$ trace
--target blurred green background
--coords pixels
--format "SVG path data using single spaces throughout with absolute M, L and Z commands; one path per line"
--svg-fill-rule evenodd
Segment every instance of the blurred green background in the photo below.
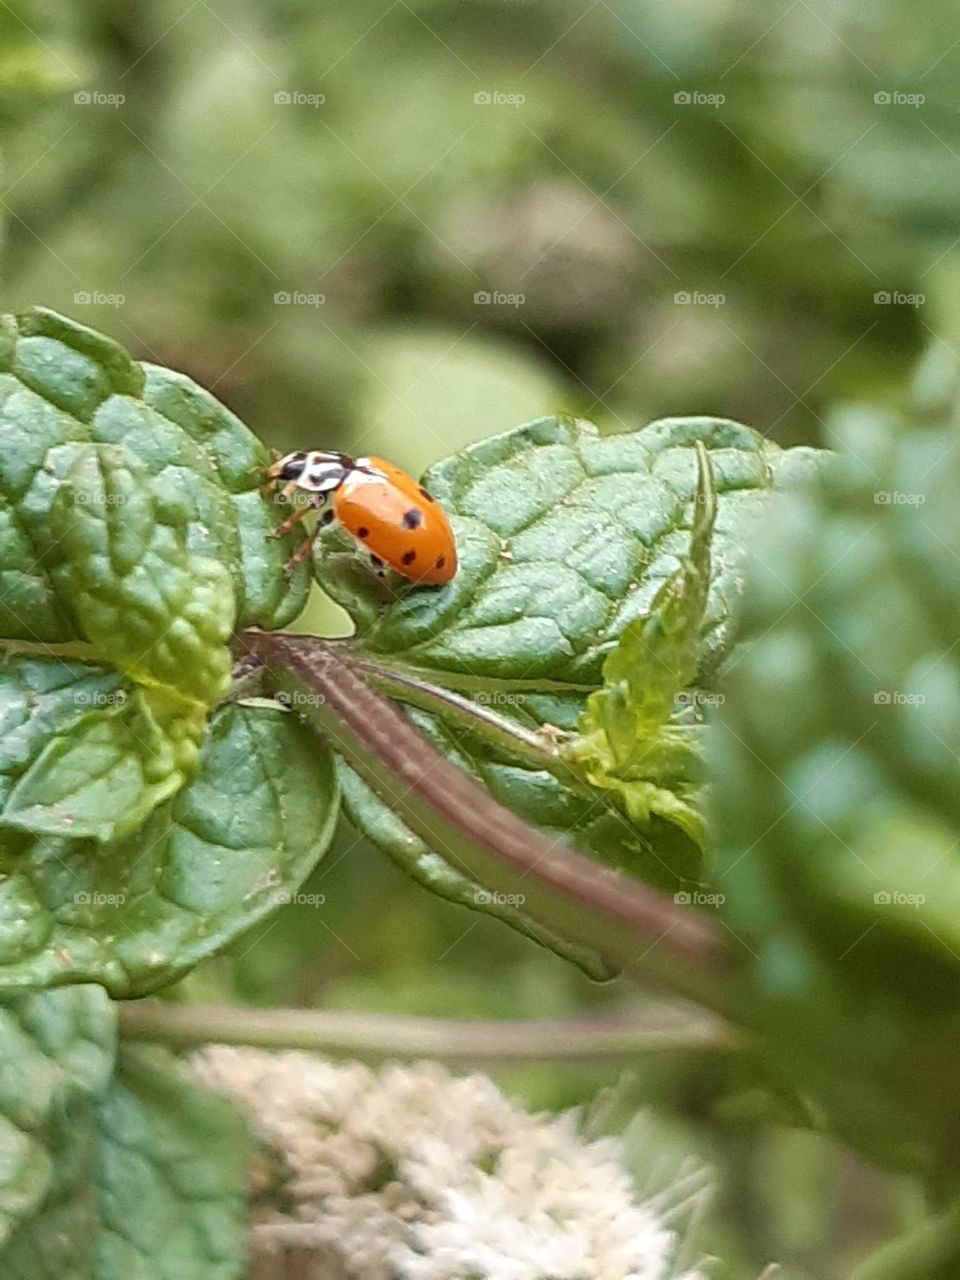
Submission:
M 12 0 L 0 8 L 4 306 L 44 303 L 114 335 L 139 357 L 178 367 L 212 389 L 272 445 L 378 451 L 414 470 L 470 441 L 550 411 L 571 410 L 621 430 L 663 414 L 708 413 L 739 418 L 785 442 L 819 442 L 826 406 L 842 398 L 895 396 L 917 355 L 960 338 L 960 113 L 957 102 L 960 37 L 951 5 L 841 0 L 621 0 L 361 0 L 330 6 L 299 0 L 96 0 L 72 7 L 53 0 Z M 326 895 L 324 911 L 293 906 L 185 984 L 184 996 L 471 1017 L 545 1017 L 636 1009 L 640 997 L 623 983 L 600 988 L 496 924 L 429 898 L 346 828 L 307 890 Z M 845 1276 L 849 1255 L 917 1212 L 909 1194 L 816 1139 L 755 1122 L 749 1072 L 676 1058 L 639 1068 L 626 1100 L 654 1105 L 659 1144 L 668 1154 L 700 1153 L 718 1167 L 719 1198 L 698 1239 L 728 1259 L 719 1275 L 751 1277 L 776 1258 L 796 1277 Z M 584 1103 L 617 1072 L 542 1068 L 503 1077 L 533 1105 Z M 647 1128 L 634 1157 L 650 1158 Z

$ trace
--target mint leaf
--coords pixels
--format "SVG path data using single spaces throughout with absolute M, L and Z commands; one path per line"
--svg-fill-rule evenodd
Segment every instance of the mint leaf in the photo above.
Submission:
M 97 981 L 119 997 L 141 994 L 165 984 L 223 946 L 269 912 L 305 879 L 329 843 L 337 811 L 337 787 L 332 757 L 291 713 L 262 706 L 227 705 L 214 713 L 199 758 L 199 772 L 187 786 L 158 806 L 134 833 L 105 842 L 26 831 L 15 806 L 29 795 L 30 776 L 60 738 L 102 716 L 111 724 L 114 706 L 99 704 L 122 694 L 116 675 L 90 666 L 8 656 L 0 664 L 0 775 L 0 915 L 0 988 Z M 13 806 L 16 825 L 9 825 L 7 811 Z
M 604 687 L 591 694 L 579 723 L 579 737 L 567 746 L 566 756 L 583 770 L 590 784 L 616 796 L 633 822 L 645 827 L 654 813 L 678 826 L 702 849 L 705 844 L 705 828 L 702 814 L 704 771 L 701 761 L 702 733 L 698 724 L 671 723 L 679 694 L 695 682 L 711 573 L 710 545 L 716 519 L 716 501 L 708 455 L 701 447 L 695 510 L 689 550 L 677 571 L 659 588 L 647 617 L 629 623 L 603 665 Z
M 747 427 L 716 419 L 667 419 L 632 433 L 603 436 L 588 422 L 546 418 L 475 445 L 428 470 L 423 481 L 454 519 L 462 567 L 451 585 L 436 591 L 402 589 L 392 605 L 369 622 L 380 603 L 376 583 L 354 575 L 337 550 L 319 560 L 320 583 L 364 625 L 363 647 L 371 652 L 401 655 L 413 665 L 444 672 L 457 687 L 479 687 L 480 679 L 533 683 L 546 680 L 590 688 L 600 684 L 603 660 L 629 622 L 646 615 L 658 588 L 673 574 L 686 551 L 697 478 L 696 447 L 699 441 L 711 454 L 718 497 L 716 562 L 700 649 L 701 677 L 713 670 L 730 643 L 730 611 L 739 594 L 736 567 L 750 522 L 781 475 L 816 463 L 816 450 L 783 451 Z
M 61 600 L 77 620 L 79 630 L 103 658 L 141 684 L 158 685 L 187 702 L 214 706 L 230 685 L 230 655 L 228 645 L 235 617 L 231 576 L 219 562 L 188 550 L 186 536 L 189 513 L 176 491 L 151 478 L 144 464 L 124 446 L 84 446 L 55 447 L 46 454 L 44 471 L 56 488 L 44 526 L 36 532 L 54 581 Z
M 238 1280 L 244 1273 L 246 1172 L 249 1149 L 243 1122 L 226 1101 L 182 1080 L 163 1058 L 126 1051 L 115 1070 L 115 1013 L 102 988 L 90 986 L 16 996 L 0 1004 L 0 1200 L 0 1272 L 6 1280 Z
M 144 690 L 135 690 L 120 706 L 88 712 L 66 734 L 53 738 L 13 789 L 0 815 L 0 822 L 39 834 L 108 841 L 136 831 L 155 807 L 178 791 L 186 779 L 177 766 L 172 743 L 152 714 Z
M 93 1280 L 96 1206 L 92 1180 L 95 1157 L 95 1109 L 97 1096 L 104 1090 L 112 1072 L 115 1047 L 114 1013 L 102 989 L 93 987 L 18 996 L 0 1004 L 0 1049 L 5 1067 L 0 1076 L 0 1270 L 6 1280 L 44 1280 L 64 1276 L 71 1280 Z
M 923 1169 L 935 1181 L 957 1165 L 953 1133 L 960 1118 L 960 1090 L 953 1064 L 960 1027 L 960 681 L 955 604 L 960 586 L 960 527 L 956 497 L 960 475 L 953 413 L 919 427 L 871 410 L 846 412 L 832 427 L 842 455 L 815 483 L 778 506 L 755 543 L 746 608 L 748 650 L 729 675 L 722 731 L 714 743 L 715 797 L 720 839 L 714 872 L 741 969 L 743 1004 L 760 1025 L 773 1062 L 834 1130 L 888 1167 Z
M 250 1150 L 244 1123 L 229 1101 L 185 1081 L 162 1056 L 127 1050 L 121 1055 L 119 1070 L 98 1107 L 97 1183 L 101 1226 L 97 1242 L 96 1280 L 238 1280 L 245 1272 L 247 1169 Z
M 237 418 L 184 375 L 132 361 L 116 342 L 44 308 L 32 308 L 16 316 L 0 316 L 0 423 L 5 445 L 0 462 L 0 638 L 57 643 L 82 638 L 74 614 L 48 570 L 50 508 L 58 490 L 43 468 L 50 450 L 69 444 L 123 445 L 183 508 L 187 552 L 225 566 L 233 582 L 238 626 L 282 627 L 301 610 L 309 587 L 305 568 L 288 581 L 281 570 L 299 540 L 295 533 L 278 542 L 265 537 L 276 516 L 257 491 L 261 480 L 256 470 L 269 462 L 266 450 Z
M 659 625 L 684 651 L 672 662 L 664 706 L 680 688 L 709 681 L 732 645 L 731 615 L 740 597 L 742 555 L 769 494 L 819 464 L 817 450 L 782 450 L 745 426 L 711 419 L 671 419 L 631 433 L 603 436 L 588 423 L 547 418 L 476 445 L 427 471 L 423 481 L 451 515 L 457 534 L 462 568 L 451 585 L 434 591 L 400 588 L 388 604 L 352 551 L 340 550 L 336 534 L 327 538 L 316 569 L 322 585 L 352 613 L 360 636 L 352 652 L 360 660 L 452 688 L 532 731 L 572 737 L 585 713 L 588 696 L 603 685 L 605 662 L 641 660 L 634 649 L 656 601 Z M 558 774 L 469 729 L 421 708 L 406 714 L 437 746 L 521 816 L 596 858 L 674 893 L 701 881 L 699 731 L 666 723 L 658 710 L 657 755 L 648 759 L 650 777 L 628 778 L 631 808 L 608 772 L 579 789 Z M 439 850 L 416 847 L 369 794 L 360 803 L 348 785 L 346 801 L 354 819 L 387 853 L 446 896 L 488 911 Z M 699 450 L 708 452 L 717 508 L 696 502 Z M 631 750 L 648 727 L 630 717 Z M 500 915 L 522 928 L 519 912 Z M 696 589 L 679 590 L 689 572 Z M 708 575 L 705 555 L 707 540 L 713 550 Z M 624 636 L 622 659 L 610 658 Z

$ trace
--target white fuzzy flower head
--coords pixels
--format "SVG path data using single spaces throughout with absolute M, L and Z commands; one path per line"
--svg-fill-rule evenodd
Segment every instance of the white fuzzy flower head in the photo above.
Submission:
M 386 1069 L 378 1075 L 358 1064 L 336 1065 L 303 1053 L 267 1053 L 216 1045 L 194 1056 L 190 1069 L 207 1085 L 229 1093 L 248 1110 L 272 1171 L 264 1178 L 254 1238 L 258 1248 L 298 1246 L 330 1259 L 329 1275 L 368 1280 L 679 1280 L 674 1264 L 677 1240 L 654 1203 L 640 1201 L 621 1163 L 620 1144 L 610 1139 L 588 1142 L 578 1135 L 574 1115 L 535 1117 L 509 1101 L 488 1078 L 478 1075 L 456 1078 L 432 1062 Z M 700 1280 L 701 1272 L 687 1272 L 682 1280 Z

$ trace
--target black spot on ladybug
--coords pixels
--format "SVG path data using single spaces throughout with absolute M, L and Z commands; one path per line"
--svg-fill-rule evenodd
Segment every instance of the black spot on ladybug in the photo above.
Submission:
M 444 569 L 446 561 L 444 556 L 442 555 L 436 559 L 435 564 L 435 568 L 439 570 Z
M 361 526 L 356 530 L 356 535 L 359 539 L 364 540 L 368 538 L 370 532 L 368 528 Z
M 333 511 L 327 510 L 321 516 L 319 522 L 321 526 L 326 527 L 330 525 L 335 520 L 335 515 Z
M 410 565 L 415 561 L 417 552 L 413 549 L 404 552 L 401 558 L 404 565 Z
M 421 511 L 417 508 L 411 508 L 405 512 L 402 518 L 402 522 L 404 527 L 411 530 L 417 528 L 421 525 L 423 517 Z
M 420 496 L 431 503 L 435 502 L 435 500 L 423 487 L 419 487 L 419 492 Z

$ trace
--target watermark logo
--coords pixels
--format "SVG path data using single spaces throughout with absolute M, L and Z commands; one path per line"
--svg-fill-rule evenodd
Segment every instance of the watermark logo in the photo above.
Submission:
M 109 906 L 118 907 L 123 905 L 127 899 L 126 895 L 122 893 L 115 893 L 109 894 L 96 891 L 92 892 L 80 891 L 74 895 L 73 902 L 78 905 Z
M 324 705 L 326 701 L 324 694 L 297 690 L 290 692 L 280 690 L 274 695 L 277 702 L 290 709 L 301 707 L 315 707 Z
M 479 705 L 490 706 L 519 706 L 525 704 L 528 698 L 524 694 L 499 690 L 495 691 L 479 691 L 472 695 L 473 701 Z
M 876 91 L 873 96 L 874 103 L 878 105 L 888 105 L 918 107 L 926 103 L 926 95 L 922 93 L 912 93 L 895 90 Z
M 918 308 L 924 305 L 927 297 L 921 293 L 910 293 L 897 290 L 888 291 L 882 290 L 874 293 L 874 305 L 908 306 Z
M 723 705 L 726 700 L 722 693 L 709 692 L 701 690 L 688 690 L 676 694 L 675 705 L 679 708 L 700 707 L 704 706 L 715 707 Z
M 694 890 L 692 891 L 678 891 L 673 898 L 675 904 L 685 906 L 708 907 L 720 907 L 726 902 L 726 896 L 722 893 Z
M 874 692 L 873 701 L 875 705 L 920 706 L 926 703 L 926 696 L 920 693 L 909 693 L 898 691 L 879 690 Z
M 879 905 L 911 906 L 916 907 L 922 906 L 927 901 L 924 894 L 909 894 L 897 891 L 878 891 L 873 896 L 874 904 Z
M 915 492 L 889 491 L 875 491 L 873 499 L 875 505 L 910 506 L 923 506 L 926 501 L 926 494 Z
M 508 293 L 500 291 L 490 291 L 482 290 L 474 293 L 473 300 L 475 305 L 504 306 L 517 308 L 525 304 L 525 295 L 521 293 Z
M 76 292 L 73 296 L 73 303 L 79 306 L 88 305 L 120 307 L 124 305 L 127 297 L 122 293 L 113 293 L 96 290 L 89 291 L 83 290 Z
M 280 890 L 273 894 L 271 899 L 274 904 L 279 906 L 286 905 L 294 905 L 314 907 L 322 907 L 327 903 L 326 895 L 319 893 L 294 892 L 287 890 Z
M 74 104 L 79 105 L 108 106 L 116 108 L 126 103 L 126 96 L 121 93 L 108 93 L 98 90 L 81 90 L 74 93 L 73 98 Z
M 517 108 L 525 104 L 526 96 L 521 93 L 508 93 L 497 90 L 491 91 L 479 91 L 473 94 L 473 101 L 475 105 L 509 106 Z
M 308 106 L 316 108 L 326 103 L 326 95 L 319 93 L 310 93 L 297 90 L 278 91 L 273 94 L 273 101 L 275 105 L 294 106 Z
M 708 93 L 697 90 L 682 90 L 674 93 L 673 102 L 677 105 L 692 105 L 709 106 L 715 108 L 722 106 L 726 101 L 726 96 L 721 93 Z
M 124 689 L 116 689 L 108 692 L 100 691 L 79 691 L 75 693 L 73 701 L 75 706 L 94 707 L 120 707 L 126 703 L 128 695 Z
M 325 304 L 326 299 L 323 293 L 309 293 L 296 290 L 290 291 L 278 291 L 273 294 L 274 305 L 295 306 L 306 306 L 319 307 Z
M 477 890 L 474 894 L 474 902 L 478 905 L 512 906 L 519 907 L 524 905 L 526 898 L 524 894 L 506 894 L 501 892 L 482 890 Z
M 726 295 L 722 293 L 709 293 L 696 290 L 692 291 L 679 291 L 674 293 L 673 300 L 676 305 L 688 305 L 709 306 L 718 308 L 726 303 Z

